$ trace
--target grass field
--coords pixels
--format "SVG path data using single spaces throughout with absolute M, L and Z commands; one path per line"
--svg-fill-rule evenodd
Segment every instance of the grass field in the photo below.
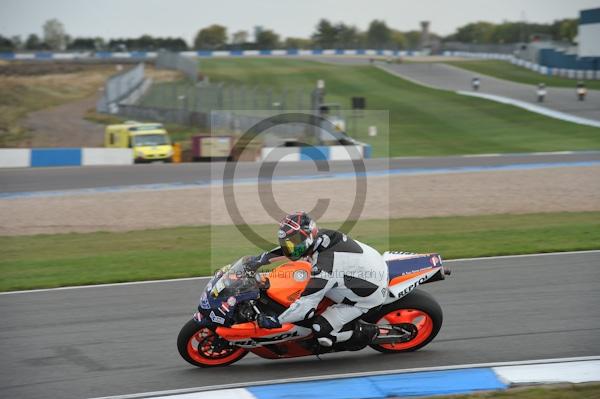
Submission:
M 520 83 L 535 85 L 540 83 L 544 83 L 548 86 L 553 87 L 566 87 L 575 89 L 577 83 L 577 79 L 570 79 L 552 76 L 542 75 L 536 72 L 531 71 L 525 68 L 517 66 L 505 61 L 493 60 L 478 60 L 474 61 L 463 61 L 443 62 L 452 65 L 478 73 L 495 77 L 501 79 L 513 81 Z M 600 90 L 600 80 L 588 80 L 585 85 L 590 89 Z
M 245 254 L 255 254 L 261 251 L 242 239 L 233 226 L 201 226 L 115 233 L 95 233 L 0 237 L 0 291 L 169 278 L 209 275 L 217 267 Z M 445 259 L 471 257 L 591 249 L 600 249 L 600 212 L 569 213 L 402 219 L 387 221 L 360 221 L 352 232 L 352 236 L 381 250 L 404 250 L 418 252 L 439 252 Z M 261 233 L 275 237 L 275 225 L 254 226 Z
M 438 399 L 595 399 L 600 398 L 600 384 L 574 384 L 567 386 L 562 385 L 558 386 L 549 385 L 537 387 L 525 387 L 513 389 L 504 392 L 498 391 L 494 392 L 480 393 L 469 395 L 435 396 Z
M 390 135 L 383 133 L 374 138 L 368 137 L 366 129 L 358 133 L 358 139 L 373 144 L 374 156 L 390 156 L 439 155 L 599 149 L 600 145 L 600 136 L 597 129 L 551 119 L 515 107 L 455 94 L 450 92 L 425 88 L 401 79 L 371 66 L 354 66 L 336 65 L 300 60 L 278 59 L 211 59 L 202 61 L 201 66 L 203 73 L 209 76 L 212 82 L 222 82 L 263 87 L 284 88 L 313 88 L 319 78 L 326 80 L 327 102 L 336 102 L 349 109 L 351 96 L 365 96 L 369 110 L 389 110 L 390 120 Z
M 114 68 L 96 67 L 96 68 L 67 73 L 60 70 L 38 75 L 28 75 L 22 76 L 16 75 L 0 76 L 0 147 L 12 146 L 22 144 L 27 138 L 27 133 L 22 124 L 22 119 L 30 112 L 63 104 L 93 96 L 103 84 L 105 79 L 114 73 Z
M 31 112 L 85 99 L 97 93 L 103 86 L 107 78 L 117 72 L 114 65 L 88 65 L 44 62 L 40 63 L 20 64 L 8 63 L 0 67 L 0 147 L 19 146 L 28 146 L 28 133 L 23 126 L 23 119 Z M 155 81 L 170 81 L 181 78 L 179 72 L 158 70 L 148 66 L 145 73 Z M 85 118 L 91 121 L 105 124 L 114 122 L 114 117 L 103 115 L 90 111 Z M 188 128 L 181 134 L 182 129 L 174 126 L 174 133 L 181 135 L 190 135 L 193 129 Z

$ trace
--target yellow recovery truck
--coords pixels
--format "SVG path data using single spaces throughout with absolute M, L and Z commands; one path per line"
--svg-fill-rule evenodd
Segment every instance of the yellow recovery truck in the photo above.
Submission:
M 107 126 L 105 132 L 105 147 L 110 148 L 132 148 L 135 162 L 138 163 L 158 161 L 171 162 L 173 155 L 173 147 L 168 134 L 162 124 L 154 123 L 148 123 L 126 122 L 127 123 Z

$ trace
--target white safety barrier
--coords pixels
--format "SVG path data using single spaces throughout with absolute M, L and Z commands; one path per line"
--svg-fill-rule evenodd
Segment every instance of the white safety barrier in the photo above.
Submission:
M 31 153 L 29 149 L 0 149 L 0 168 L 9 168 L 26 167 L 30 166 Z
M 133 163 L 133 153 L 131 149 L 127 148 L 82 148 L 82 165 L 86 166 L 99 165 L 128 165 Z

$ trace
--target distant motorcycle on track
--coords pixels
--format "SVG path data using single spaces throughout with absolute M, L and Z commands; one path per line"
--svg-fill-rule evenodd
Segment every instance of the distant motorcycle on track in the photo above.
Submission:
M 389 270 L 388 299 L 379 307 L 370 310 L 354 323 L 376 323 L 379 331 L 369 344 L 358 346 L 342 342 L 328 349 L 318 345 L 311 328 L 311 320 L 283 324 L 280 328 L 264 329 L 257 326 L 256 319 L 260 313 L 279 314 L 288 308 L 302 293 L 310 278 L 311 264 L 304 261 L 289 262 L 275 268 L 270 273 L 256 273 L 247 271 L 243 258 L 218 270 L 207 285 L 201 297 L 197 313 L 182 327 L 177 340 L 178 351 L 185 360 L 194 366 L 203 367 L 227 366 L 241 359 L 250 352 L 267 359 L 290 358 L 334 352 L 360 350 L 367 346 L 384 353 L 397 353 L 414 351 L 423 347 L 433 340 L 441 328 L 443 318 L 440 304 L 429 294 L 416 288 L 420 285 L 444 279 L 451 272 L 442 265 L 441 257 L 437 254 L 416 254 L 400 252 L 386 252 L 384 256 Z M 318 306 L 315 316 L 320 314 L 334 302 L 326 298 Z

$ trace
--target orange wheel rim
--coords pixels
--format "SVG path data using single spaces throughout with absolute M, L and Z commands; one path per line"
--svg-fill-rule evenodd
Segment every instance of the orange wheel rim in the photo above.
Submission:
M 391 350 L 403 350 L 410 349 L 419 345 L 428 339 L 433 331 L 433 321 L 429 314 L 420 310 L 412 309 L 399 309 L 391 312 L 383 316 L 376 324 L 389 324 L 393 325 L 404 324 L 411 324 L 415 326 L 417 330 L 416 334 L 411 340 L 406 342 L 380 345 L 383 348 Z
M 228 348 L 217 351 L 213 351 L 213 344 L 216 337 L 213 331 L 207 328 L 203 328 L 190 337 L 187 344 L 187 353 L 196 362 L 208 365 L 218 365 L 227 363 L 237 358 L 244 352 L 244 348 Z

